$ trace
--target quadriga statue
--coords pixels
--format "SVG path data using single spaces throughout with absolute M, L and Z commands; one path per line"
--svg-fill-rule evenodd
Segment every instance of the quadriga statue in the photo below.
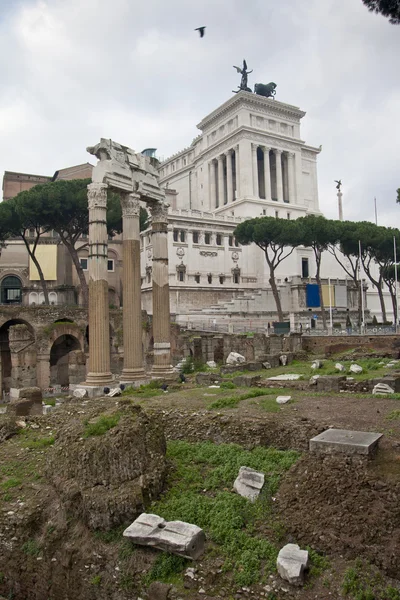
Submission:
M 257 94 L 268 98 L 269 97 L 274 98 L 276 91 L 277 84 L 273 82 L 267 83 L 269 84 L 256 83 L 254 88 L 254 92 Z

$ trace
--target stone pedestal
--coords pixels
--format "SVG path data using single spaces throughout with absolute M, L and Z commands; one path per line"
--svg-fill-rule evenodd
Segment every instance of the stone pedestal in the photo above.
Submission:
M 171 376 L 173 372 L 171 364 L 170 345 L 170 317 L 169 294 L 168 267 L 167 208 L 164 203 L 159 202 L 154 204 L 150 208 L 152 217 L 153 273 L 152 293 L 153 301 L 153 327 L 154 349 L 154 361 L 152 371 L 152 376 L 157 377 Z
M 123 217 L 123 337 L 124 359 L 123 368 L 120 379 L 127 383 L 145 379 L 143 364 L 142 335 L 141 300 L 140 246 L 139 222 L 140 210 L 139 196 L 135 194 L 127 194 L 120 197 Z
M 89 229 L 89 370 L 85 385 L 97 387 L 112 383 L 113 379 L 110 369 L 110 345 L 109 312 L 108 282 L 107 275 L 108 245 L 106 212 L 107 206 L 107 185 L 102 183 L 93 183 L 88 185 Z

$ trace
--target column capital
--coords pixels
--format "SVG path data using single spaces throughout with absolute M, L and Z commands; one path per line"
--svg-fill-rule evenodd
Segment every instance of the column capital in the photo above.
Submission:
M 269 153 L 269 152 L 271 149 L 271 147 L 264 145 L 265 146 L 261 146 L 261 147 L 265 153 Z
M 139 201 L 140 195 L 138 194 L 133 193 L 129 194 L 122 194 L 120 199 L 123 217 L 140 217 L 140 205 Z
M 295 153 L 290 151 L 287 151 L 286 153 L 288 157 L 288 158 L 293 159 L 295 157 Z
M 150 213 L 151 211 L 152 222 L 159 222 L 168 223 L 168 210 L 169 204 L 165 202 L 156 202 L 149 205 Z
M 256 151 L 259 146 L 259 144 L 255 143 L 252 142 L 251 144 L 253 152 L 254 150 Z
M 226 151 L 226 155 L 232 155 L 234 150 L 234 148 L 231 148 Z
M 276 156 L 277 155 L 281 155 L 283 151 L 280 149 L 273 148 L 273 150 Z
M 222 153 L 217 157 L 218 162 L 222 162 L 225 157 L 225 155 L 226 154 Z
M 87 192 L 88 200 L 88 205 L 89 209 L 102 208 L 107 208 L 107 193 L 108 185 L 103 183 L 92 183 L 87 185 L 88 194 Z

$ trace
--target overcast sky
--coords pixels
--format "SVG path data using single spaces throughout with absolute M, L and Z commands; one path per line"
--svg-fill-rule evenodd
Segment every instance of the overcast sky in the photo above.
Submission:
M 374 220 L 373 198 L 377 198 L 379 224 L 400 225 L 400 206 L 395 204 L 396 190 L 400 185 L 400 26 L 392 25 L 383 17 L 369 13 L 360 0 L 204 0 L 196 3 L 184 0 L 0 0 L 0 174 L 8 170 L 51 175 L 58 169 L 94 159 L 84 151 L 86 146 L 96 144 L 100 137 L 110 137 L 139 151 L 146 147 L 156 147 L 161 158 L 187 147 L 198 133 L 196 125 L 206 115 L 231 97 L 241 78 L 232 67 L 246 58 L 250 70 L 249 83 L 274 81 L 278 85 L 276 99 L 298 106 L 307 113 L 302 122 L 302 139 L 309 144 L 323 147 L 318 162 L 320 207 L 326 216 L 337 218 L 337 206 L 334 179 L 343 179 L 344 218 Z M 205 37 L 201 40 L 194 28 L 207 25 Z

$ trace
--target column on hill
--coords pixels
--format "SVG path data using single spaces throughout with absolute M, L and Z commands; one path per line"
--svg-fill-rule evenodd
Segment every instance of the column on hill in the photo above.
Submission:
M 172 373 L 170 339 L 170 316 L 169 293 L 168 256 L 168 245 L 167 228 L 168 224 L 167 211 L 167 206 L 161 202 L 157 202 L 149 205 L 152 219 L 153 266 L 152 270 L 153 324 L 154 352 L 154 361 L 152 371 L 152 375 L 158 377 L 163 377 Z
M 89 386 L 100 386 L 112 382 L 113 378 L 110 369 L 110 340 L 109 317 L 109 300 L 107 271 L 108 251 L 107 218 L 106 214 L 107 206 L 107 185 L 102 183 L 90 183 L 88 187 L 89 229 L 89 370 L 86 381 Z
M 121 204 L 123 220 L 123 335 L 124 360 L 121 381 L 130 382 L 144 378 L 142 339 L 141 290 L 140 253 L 140 232 L 139 221 L 140 211 L 139 194 L 121 194 Z

